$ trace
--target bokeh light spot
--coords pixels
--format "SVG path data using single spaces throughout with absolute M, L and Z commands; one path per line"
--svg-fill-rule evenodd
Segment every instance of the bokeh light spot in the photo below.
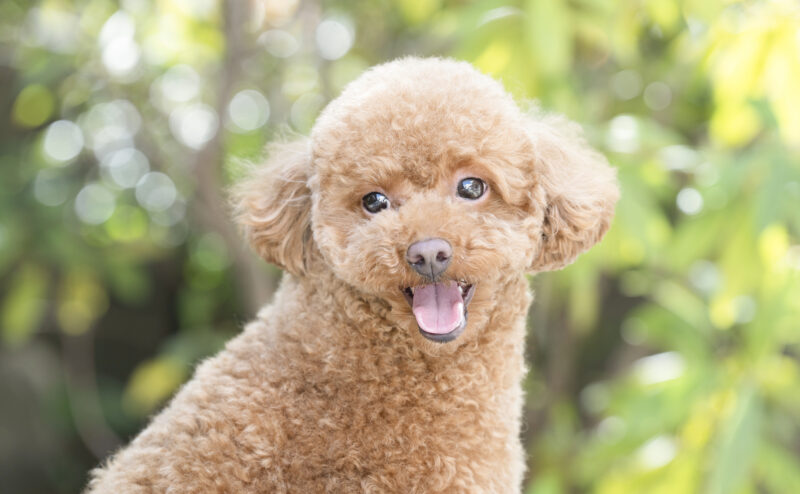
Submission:
M 606 144 L 610 150 L 622 153 L 633 153 L 639 149 L 639 127 L 638 123 L 634 117 L 629 115 L 619 115 L 611 120 L 606 139 Z
M 282 30 L 273 29 L 265 32 L 259 37 L 258 42 L 264 46 L 271 55 L 280 58 L 288 58 L 295 54 L 299 48 L 299 44 L 294 36 L 287 32 Z
M 646 105 L 651 109 L 657 111 L 662 110 L 668 107 L 672 100 L 672 90 L 667 84 L 658 81 L 650 84 L 644 89 L 644 100 Z
M 146 210 L 155 212 L 167 210 L 173 204 L 177 197 L 177 190 L 171 178 L 165 174 L 160 172 L 149 172 L 137 183 L 135 194 L 137 200 Z
M 659 152 L 659 156 L 665 168 L 669 170 L 686 171 L 694 168 L 700 163 L 700 158 L 697 152 L 693 149 L 687 146 L 681 145 L 673 145 L 662 148 Z
M 694 215 L 698 213 L 702 210 L 704 204 L 702 195 L 696 189 L 689 187 L 680 190 L 677 195 L 676 199 L 676 203 L 679 209 L 684 213 L 688 215 Z
M 644 357 L 639 359 L 633 363 L 633 372 L 639 382 L 644 385 L 650 385 L 664 382 L 676 379 L 683 375 L 686 366 L 684 358 L 678 352 L 670 351 Z
M 284 77 L 282 88 L 284 93 L 290 97 L 298 97 L 303 94 L 316 90 L 319 86 L 319 75 L 317 71 L 313 66 L 305 64 L 294 64 L 287 67 Z
M 713 263 L 707 260 L 698 260 L 690 265 L 688 272 L 688 278 L 692 286 L 704 294 L 709 295 L 715 292 L 721 286 L 722 280 L 722 276 L 718 267 Z
M 126 81 L 138 65 L 141 54 L 140 48 L 134 39 L 135 33 L 135 24 L 132 18 L 124 11 L 116 11 L 104 24 L 99 37 L 99 43 L 102 48 L 102 61 L 107 70 L 111 75 Z
M 218 117 L 214 109 L 205 104 L 197 103 L 174 110 L 170 115 L 170 129 L 172 133 L 178 141 L 187 146 L 194 149 L 200 149 L 210 140 L 216 135 L 218 128 Z
M 95 105 L 78 119 L 87 136 L 89 146 L 93 151 L 98 160 L 103 161 L 108 154 L 120 149 L 133 147 L 133 137 L 139 130 L 141 126 L 141 117 L 135 106 L 129 101 L 120 99 Z
M 637 452 L 636 456 L 640 464 L 645 468 L 651 470 L 659 468 L 664 466 L 671 462 L 675 457 L 678 451 L 677 445 L 674 439 L 662 435 L 654 438 L 645 443 Z
M 609 443 L 615 442 L 621 439 L 624 435 L 627 429 L 627 426 L 624 420 L 616 416 L 611 416 L 603 419 L 596 427 L 596 434 L 600 440 Z
M 75 210 L 80 220 L 86 223 L 94 225 L 101 224 L 110 218 L 114 211 L 115 207 L 115 197 L 113 193 L 101 184 L 95 183 L 91 183 L 83 187 L 76 197 L 75 202 Z
M 297 10 L 299 5 L 299 0 L 254 0 L 252 3 L 254 7 L 254 19 L 258 24 L 262 24 L 266 23 L 273 26 L 280 26 L 286 24 L 293 17 Z
M 101 29 L 98 40 L 103 47 L 107 45 L 116 39 L 133 39 L 135 32 L 135 25 L 134 21 L 128 13 L 120 10 L 111 15 L 106 21 Z
M 107 155 L 103 160 L 101 164 L 104 175 L 110 179 L 115 185 L 124 189 L 134 187 L 149 170 L 149 161 L 145 155 L 140 151 L 134 148 L 125 148 L 115 151 Z
M 172 102 L 182 103 L 190 101 L 198 96 L 200 90 L 201 84 L 200 78 L 196 71 L 190 66 L 182 64 L 169 68 L 159 79 L 157 83 L 162 94 L 166 99 Z
M 349 51 L 353 43 L 353 35 L 346 25 L 338 20 L 334 19 L 326 19 L 319 24 L 316 30 L 316 43 L 320 56 L 329 60 L 335 60 L 342 57 Z
M 68 194 L 68 189 L 67 184 L 59 171 L 54 169 L 43 169 L 38 172 L 34 181 L 34 185 L 33 190 L 35 199 L 46 206 L 56 206 L 61 204 L 67 200 Z
M 130 74 L 137 67 L 140 57 L 140 49 L 134 40 L 125 38 L 116 38 L 105 46 L 102 53 L 102 59 L 104 64 L 111 75 L 123 77 Z
M 265 125 L 269 118 L 270 112 L 270 106 L 268 101 L 263 94 L 255 90 L 248 89 L 238 92 L 231 100 L 228 106 L 228 115 L 232 123 L 239 129 L 246 132 L 255 130 Z
M 785 255 L 784 261 L 787 266 L 792 269 L 796 270 L 800 270 L 800 245 L 792 245 L 787 251 Z
M 629 100 L 634 98 L 639 95 L 642 89 L 642 79 L 638 72 L 629 69 L 618 72 L 611 79 L 611 84 L 612 90 L 617 98 L 621 100 Z
M 159 225 L 169 227 L 174 226 L 184 219 L 186 211 L 186 203 L 178 198 L 166 209 L 162 211 L 150 211 L 150 217 L 153 223 Z
M 73 122 L 66 120 L 60 120 L 53 123 L 48 127 L 44 137 L 43 149 L 47 156 L 58 162 L 66 162 L 71 160 L 77 156 L 83 148 L 84 142 L 83 135 L 80 128 Z
M 78 44 L 80 30 L 79 26 L 80 18 L 68 10 L 61 4 L 57 2 L 40 2 L 41 8 L 32 8 L 29 12 L 25 28 L 25 40 L 33 44 L 43 46 L 49 50 L 58 53 L 73 53 Z

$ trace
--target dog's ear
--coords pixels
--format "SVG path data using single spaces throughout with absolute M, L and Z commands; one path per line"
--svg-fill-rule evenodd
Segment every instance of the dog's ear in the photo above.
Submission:
M 545 207 L 541 238 L 535 239 L 541 244 L 530 267 L 531 271 L 559 270 L 574 261 L 576 257 L 599 241 L 609 228 L 619 193 L 616 177 L 616 172 L 602 155 L 590 147 L 586 141 L 579 126 L 559 116 L 543 115 L 532 115 L 527 122 L 527 130 L 533 146 L 534 158 L 533 167 Z
M 233 188 L 232 197 L 235 217 L 249 242 L 261 257 L 295 275 L 301 276 L 305 273 L 306 257 L 311 250 L 312 236 L 310 226 L 311 195 L 308 185 L 311 158 L 310 141 L 306 138 L 287 143 L 275 144 L 270 147 L 268 160 L 264 165 L 254 168 L 249 176 Z

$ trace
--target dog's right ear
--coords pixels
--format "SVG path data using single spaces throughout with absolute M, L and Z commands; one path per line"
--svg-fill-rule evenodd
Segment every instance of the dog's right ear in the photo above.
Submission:
M 306 257 L 311 250 L 312 235 L 310 225 L 311 194 L 307 184 L 310 171 L 311 154 L 310 139 L 304 138 L 296 141 L 271 145 L 267 163 L 252 170 L 251 175 L 233 188 L 232 195 L 235 217 L 249 242 L 261 257 L 295 275 L 300 276 L 305 273 Z

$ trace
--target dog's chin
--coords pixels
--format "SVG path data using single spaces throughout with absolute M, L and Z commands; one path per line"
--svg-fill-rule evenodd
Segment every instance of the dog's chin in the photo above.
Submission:
M 454 341 L 462 335 L 467 325 L 468 313 L 468 306 L 475 292 L 475 285 L 464 281 L 457 281 L 449 280 L 401 288 L 402 292 L 411 309 L 420 334 L 429 341 L 442 344 Z

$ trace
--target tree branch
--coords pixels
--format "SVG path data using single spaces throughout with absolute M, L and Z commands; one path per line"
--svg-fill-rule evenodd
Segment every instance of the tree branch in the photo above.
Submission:
M 263 270 L 258 259 L 246 247 L 231 219 L 224 194 L 220 174 L 225 155 L 224 134 L 222 129 L 197 153 L 194 168 L 197 173 L 197 184 L 196 217 L 204 227 L 221 235 L 232 258 L 235 275 L 239 291 L 244 297 L 244 304 L 250 314 L 254 314 L 271 296 L 274 291 L 275 283 Z M 250 6 L 249 2 L 232 0 L 222 2 L 224 30 L 226 49 L 219 79 L 215 109 L 222 122 L 229 101 L 241 75 L 242 66 L 247 54 L 246 23 L 249 17 Z

